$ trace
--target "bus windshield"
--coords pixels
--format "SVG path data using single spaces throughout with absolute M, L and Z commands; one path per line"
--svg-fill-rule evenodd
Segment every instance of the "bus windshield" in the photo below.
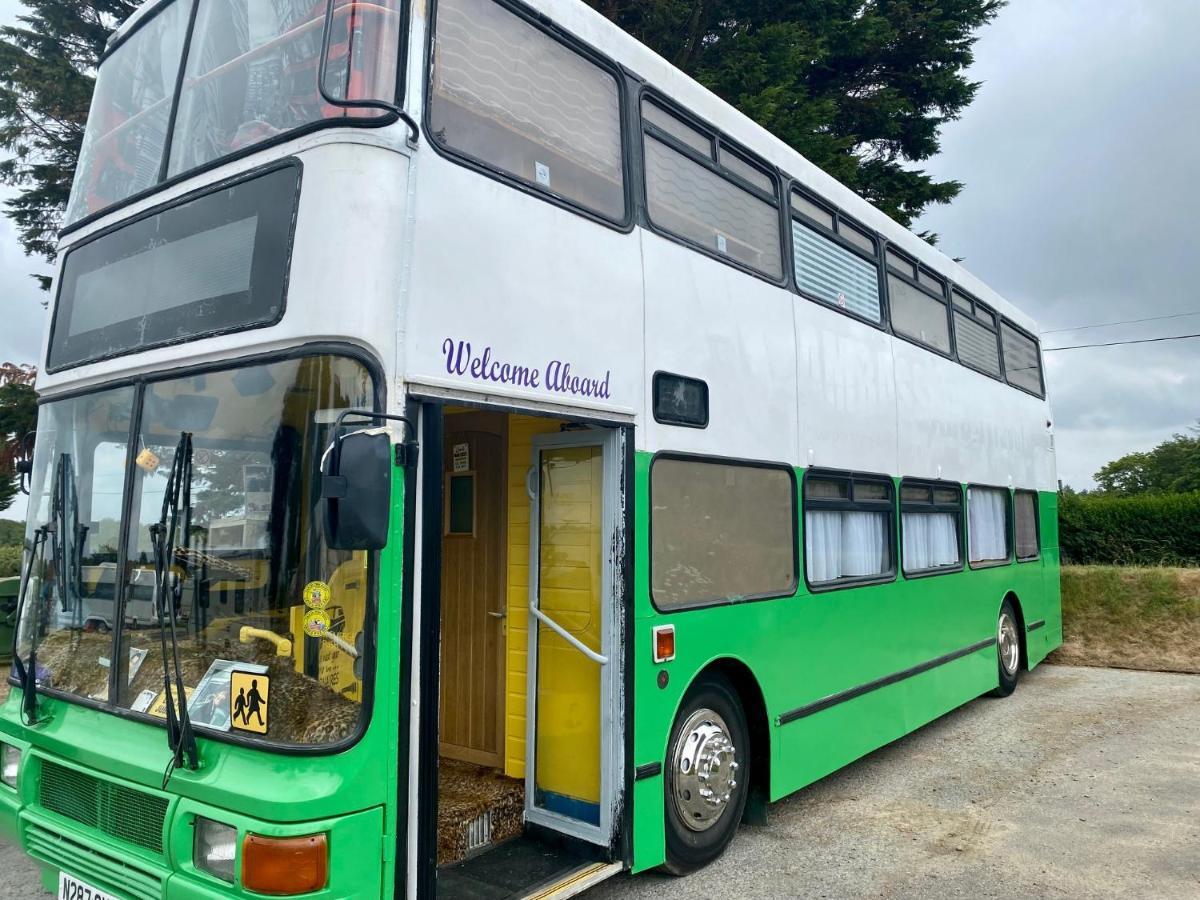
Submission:
M 108 56 L 100 67 L 66 217 L 68 225 L 155 186 L 160 182 L 308 126 L 351 118 L 387 120 L 384 111 L 330 105 L 321 95 L 318 79 L 327 0 L 175 0 L 150 13 Z M 334 4 L 325 90 L 338 100 L 395 99 L 399 66 L 400 0 L 328 0 Z M 194 3 L 195 23 L 188 33 Z
M 170 670 L 174 650 L 162 632 L 174 604 L 179 655 L 189 712 L 196 728 L 288 745 L 336 744 L 353 737 L 360 723 L 371 612 L 368 554 L 333 551 L 326 546 L 319 516 L 320 461 L 339 411 L 372 406 L 374 389 L 365 367 L 349 359 L 315 356 L 120 388 L 48 403 L 40 415 L 30 508 L 29 547 L 39 527 L 51 526 L 31 561 L 20 614 L 17 650 L 28 671 L 31 662 L 39 691 L 61 694 L 159 719 L 165 718 L 163 647 Z M 182 434 L 191 435 L 190 505 L 183 515 L 188 541 L 179 536 L 169 564 L 167 598 L 157 596 L 153 531 L 162 519 L 164 492 Z M 237 704 L 236 672 L 258 683 L 255 716 L 246 699 Z

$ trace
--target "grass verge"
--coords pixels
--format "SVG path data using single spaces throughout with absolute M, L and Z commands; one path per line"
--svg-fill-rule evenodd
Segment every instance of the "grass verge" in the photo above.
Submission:
M 1065 664 L 1122 667 L 1150 670 L 1200 673 L 1200 569 L 1120 567 L 1112 566 L 1064 566 L 1062 570 L 1062 596 L 1064 645 L 1052 654 L 1049 661 Z

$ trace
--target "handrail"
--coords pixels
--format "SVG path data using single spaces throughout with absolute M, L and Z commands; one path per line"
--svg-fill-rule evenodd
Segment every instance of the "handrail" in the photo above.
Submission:
M 531 601 L 530 610 L 539 621 L 554 631 L 561 637 L 591 660 L 605 667 L 609 662 L 609 658 L 593 651 L 561 626 L 546 615 L 537 607 L 536 602 Z

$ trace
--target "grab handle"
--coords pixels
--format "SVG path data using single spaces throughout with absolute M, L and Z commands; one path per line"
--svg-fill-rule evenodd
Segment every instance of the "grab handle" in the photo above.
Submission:
M 541 611 L 535 603 L 531 602 L 530 610 L 537 619 L 590 659 L 602 666 L 606 666 L 609 661 L 608 657 L 599 654 L 592 650 Z

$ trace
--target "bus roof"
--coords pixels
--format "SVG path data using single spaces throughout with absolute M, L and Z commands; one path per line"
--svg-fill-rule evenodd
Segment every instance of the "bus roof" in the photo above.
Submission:
M 160 7 L 174 1 L 172 0 L 147 0 L 139 7 L 123 22 L 112 32 L 106 45 L 106 52 L 109 52 L 119 43 L 143 20 Z

